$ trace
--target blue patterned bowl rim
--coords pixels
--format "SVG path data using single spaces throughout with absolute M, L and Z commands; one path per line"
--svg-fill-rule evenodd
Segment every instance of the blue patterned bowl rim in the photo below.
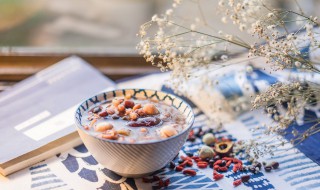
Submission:
M 77 127 L 78 128 L 88 135 L 89 135 L 99 140 L 108 142 L 113 143 L 120 144 L 139 145 L 150 144 L 159 143 L 170 140 L 170 139 L 177 138 L 182 135 L 189 130 L 192 126 L 194 122 L 194 115 L 193 110 L 189 104 L 185 101 L 179 97 L 170 93 L 165 92 L 156 90 L 148 89 L 133 89 L 129 88 L 127 89 L 119 89 L 108 91 L 102 92 L 91 97 L 82 102 L 78 107 L 75 112 L 75 123 Z M 180 106 L 184 104 L 186 107 L 183 113 L 187 110 L 189 110 L 189 112 L 186 119 L 187 119 L 188 126 L 181 132 L 178 134 L 174 136 L 160 140 L 153 141 L 147 142 L 138 142 L 134 143 L 126 142 L 121 142 L 113 140 L 99 138 L 95 136 L 90 134 L 88 131 L 84 130 L 81 121 L 82 114 L 81 113 L 81 108 L 83 111 L 87 111 L 92 105 L 106 101 L 115 97 L 120 97 L 122 96 L 117 96 L 117 92 L 122 92 L 125 97 L 127 91 L 134 91 L 133 97 L 134 96 L 138 93 L 144 92 L 145 97 L 148 98 L 152 98 L 155 96 L 157 97 L 159 101 L 165 101 L 166 98 L 169 98 L 172 102 L 172 106 L 176 106 L 173 105 L 173 101 L 177 100 L 180 101 L 179 106 L 179 107 L 176 107 L 181 113 L 179 109 Z M 164 98 L 161 100 L 157 94 L 157 93 L 161 93 L 165 94 Z M 152 96 L 148 97 L 146 92 L 147 92 L 151 90 L 154 94 Z M 105 100 L 99 100 L 98 97 L 103 95 L 104 99 Z M 112 93 L 112 97 L 108 99 L 108 94 L 109 94 Z M 90 104 L 89 106 L 89 102 L 91 102 Z

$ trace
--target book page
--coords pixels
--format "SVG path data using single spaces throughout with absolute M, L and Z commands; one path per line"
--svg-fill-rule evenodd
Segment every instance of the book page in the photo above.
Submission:
M 48 143 L 71 133 L 75 131 L 74 120 L 74 114 L 77 106 L 87 98 L 107 88 L 114 89 L 114 83 L 103 75 L 97 70 L 81 59 L 77 57 L 70 57 L 56 64 L 17 84 L 10 89 L 5 91 L 0 94 L 0 122 L 0 134 L 4 134 L 0 139 L 0 164 L 4 163 L 10 160 L 40 147 Z

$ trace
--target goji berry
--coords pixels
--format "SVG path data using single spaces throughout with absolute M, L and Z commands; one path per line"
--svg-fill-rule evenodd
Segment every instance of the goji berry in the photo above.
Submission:
M 193 162 L 190 160 L 187 161 L 187 166 L 191 167 L 192 165 L 193 167 Z
M 233 184 L 235 187 L 240 185 L 242 183 L 241 179 L 237 179 L 239 180 L 235 180 L 233 183 Z
M 178 166 L 174 169 L 177 171 L 182 171 L 183 169 L 183 167 L 179 166 Z
M 237 164 L 236 163 L 233 167 L 233 172 L 236 173 L 239 169 L 239 165 Z
M 216 173 L 215 172 L 213 177 L 215 181 L 216 179 L 216 181 L 221 179 L 225 176 L 222 174 Z
M 196 171 L 195 170 L 187 169 L 183 171 L 183 174 L 187 175 L 194 176 L 196 175 Z
M 224 172 L 228 171 L 228 169 L 225 165 L 224 167 L 219 167 L 219 171 Z
M 178 165 L 184 168 L 186 165 L 187 165 L 188 161 L 189 160 L 186 160 L 182 163 Z
M 189 135 L 189 138 L 193 136 L 194 136 L 194 130 L 192 130 L 190 131 L 188 137 Z
M 222 160 L 218 160 L 213 164 L 216 165 L 220 165 L 222 162 Z
M 240 163 L 242 165 L 243 164 L 242 161 L 236 158 L 234 158 L 233 161 L 233 163 L 237 163 L 236 164 Z
M 200 168 L 207 168 L 207 165 L 209 164 L 203 164 L 205 163 L 199 164 L 198 162 L 197 166 Z

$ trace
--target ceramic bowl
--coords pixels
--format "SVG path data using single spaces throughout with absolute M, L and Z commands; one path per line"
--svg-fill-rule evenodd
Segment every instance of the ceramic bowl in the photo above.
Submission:
M 75 121 L 79 135 L 87 148 L 99 163 L 108 169 L 124 177 L 140 177 L 151 174 L 167 165 L 178 153 L 185 142 L 194 121 L 194 115 L 191 107 L 182 99 L 174 95 L 160 91 L 141 89 L 123 89 L 121 90 L 117 90 L 101 93 L 90 98 L 83 102 L 77 109 L 75 115 Z M 86 130 L 83 130 L 82 123 L 84 113 L 92 106 L 111 99 L 115 97 L 123 97 L 129 94 L 137 98 L 145 98 L 156 99 L 159 101 L 163 102 L 176 108 L 186 117 L 187 123 L 186 129 L 177 135 L 169 138 L 157 141 L 131 143 L 114 141 L 106 139 L 101 139 L 89 134 Z

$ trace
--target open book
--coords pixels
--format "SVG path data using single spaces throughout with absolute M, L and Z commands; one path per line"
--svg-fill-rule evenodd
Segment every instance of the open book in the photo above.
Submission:
M 86 98 L 104 90 L 114 89 L 115 84 L 91 66 L 78 57 L 70 57 L 26 79 L 0 94 L 0 132 L 1 136 L 0 141 L 0 174 L 7 175 L 43 160 L 82 143 L 76 131 L 74 124 L 74 113 L 78 104 Z

